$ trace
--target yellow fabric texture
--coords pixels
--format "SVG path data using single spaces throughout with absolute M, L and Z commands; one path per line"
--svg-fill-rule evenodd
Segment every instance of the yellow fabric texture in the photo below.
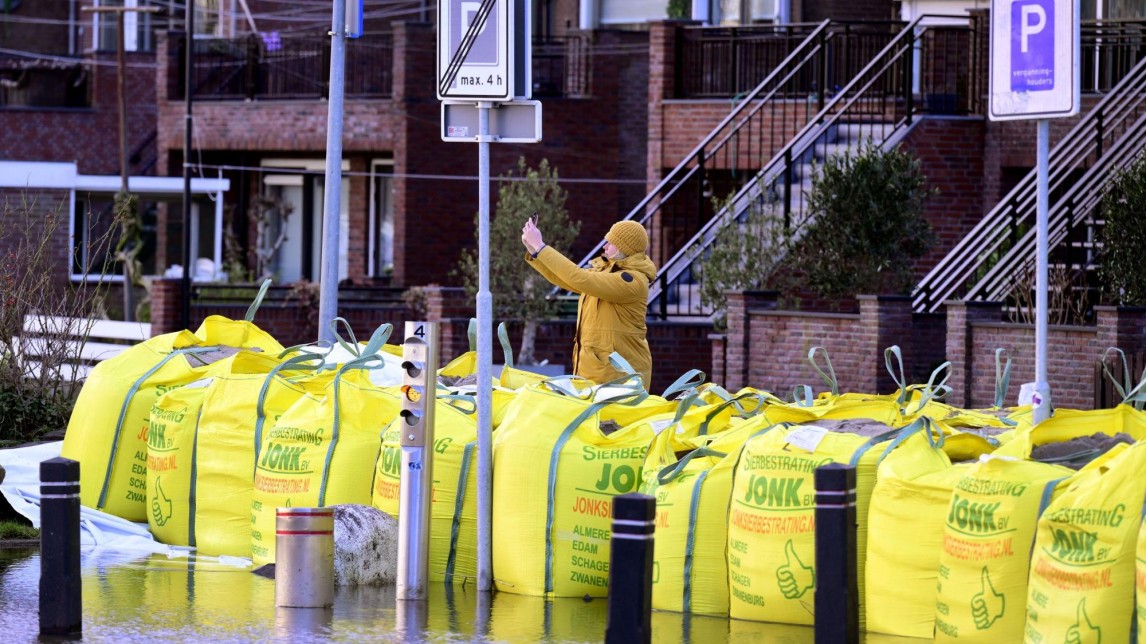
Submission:
M 371 383 L 366 372 L 351 363 L 342 367 L 320 395 L 308 393 L 297 400 L 262 437 L 257 455 L 251 510 L 252 527 L 251 538 L 252 559 L 257 566 L 275 562 L 276 509 L 280 507 L 322 507 L 339 504 L 370 505 L 373 475 L 381 444 L 381 429 L 397 415 L 400 405 L 396 391 L 379 388 Z
M 969 464 L 955 486 L 944 520 L 944 535 L 939 557 L 939 583 L 936 601 L 935 641 L 983 643 L 1022 641 L 1025 621 L 1024 606 L 1026 599 L 1031 547 L 1039 515 L 1058 489 L 1076 473 L 1072 470 L 1058 465 L 1011 458 L 989 458 Z
M 1140 523 L 1136 548 L 1136 572 L 1135 576 L 1136 620 L 1138 633 L 1146 633 L 1146 519 Z
M 197 426 L 208 382 L 201 381 L 168 392 L 157 399 L 150 412 L 150 424 L 147 443 L 146 489 L 148 510 L 148 524 L 153 536 L 160 542 L 173 545 L 194 545 L 192 510 L 195 493 L 192 480 L 195 464 Z
M 656 274 L 656 267 L 644 253 L 618 260 L 594 260 L 590 268 L 583 269 L 552 248 L 544 247 L 535 259 L 526 253 L 527 263 L 556 286 L 580 294 L 572 363 L 574 373 L 597 383 L 604 383 L 626 375 L 610 365 L 609 357 L 615 350 L 641 375 L 646 388 L 652 385 L 652 359 L 646 336 L 646 319 L 649 284 Z
M 728 542 L 730 590 L 730 613 L 733 618 L 807 625 L 813 624 L 814 542 L 814 469 L 832 462 L 856 465 L 857 552 L 865 552 L 867 540 L 867 510 L 875 480 L 875 470 L 881 456 L 893 443 L 882 443 L 902 433 L 898 431 L 871 438 L 843 432 L 833 432 L 807 425 L 775 428 L 746 442 L 736 466 L 729 517 Z M 864 559 L 859 557 L 858 567 L 860 598 L 864 596 Z
M 657 504 L 654 550 L 653 609 L 727 617 L 729 609 L 728 561 L 726 557 L 728 514 L 734 468 L 741 448 L 749 437 L 771 426 L 763 417 L 735 424 L 711 434 L 676 437 L 672 427 L 659 434 L 646 460 L 644 493 L 654 496 Z M 675 453 L 691 449 L 685 461 L 675 462 Z M 656 465 L 669 460 L 667 465 Z
M 1097 433 L 1101 433 L 1112 436 L 1120 432 L 1125 432 L 1136 440 L 1143 440 L 1146 436 L 1146 414 L 1135 409 L 1131 405 L 1123 404 L 1111 409 L 1087 410 L 1057 409 L 1051 418 L 1045 420 L 1035 427 L 1022 431 L 1016 431 L 1012 439 L 1002 445 L 996 452 L 999 456 L 1013 456 L 1019 458 L 1026 458 L 1030 455 L 1032 448 L 1043 444 L 1060 442 Z
M 63 457 L 79 461 L 81 465 L 81 503 L 131 521 L 147 521 L 146 493 L 146 443 L 151 407 L 159 396 L 171 390 L 212 374 L 221 367 L 220 360 L 207 365 L 195 358 L 195 352 L 214 345 L 242 348 L 258 348 L 276 354 L 282 351 L 282 346 L 251 323 L 210 316 L 196 333 L 185 331 L 153 337 L 97 365 L 86 380 L 73 409 L 61 451 Z
M 1039 520 L 1034 544 L 1026 606 L 1025 641 L 1057 642 L 1130 642 L 1133 619 L 1135 580 L 1135 552 L 1146 489 L 1142 484 L 1142 473 L 1146 468 L 1146 444 L 1140 442 L 1130 446 L 1121 443 L 1083 468 L 1049 505 Z
M 434 450 L 432 467 L 433 487 L 432 493 L 428 572 L 431 581 L 462 584 L 476 575 L 477 510 L 476 484 L 476 419 L 471 410 L 460 408 L 439 398 L 435 405 Z M 390 423 L 383 434 L 381 449 L 375 470 L 372 505 L 396 518 L 400 514 L 401 451 L 401 426 L 404 422 L 399 418 Z
M 861 595 L 867 630 L 871 632 L 914 637 L 931 637 L 935 615 L 935 598 L 941 544 L 943 539 L 943 520 L 947 512 L 952 491 L 967 465 L 953 466 L 942 447 L 933 445 L 924 431 L 911 436 L 880 463 L 867 514 L 867 546 L 865 558 L 865 590 Z M 936 434 L 945 430 L 935 424 L 932 430 Z
M 271 373 L 284 363 L 274 356 L 244 351 L 234 357 L 230 369 L 216 375 L 207 390 L 199 423 L 196 473 L 194 482 L 197 495 L 195 510 L 195 544 L 199 552 L 209 555 L 251 556 L 251 507 L 256 456 L 261 433 L 271 430 L 277 418 L 308 391 L 321 393 L 323 385 L 333 377 L 333 371 L 321 373 L 290 370 Z
M 497 589 L 512 593 L 556 597 L 582 596 L 603 597 L 607 593 L 612 496 L 638 490 L 642 466 L 653 435 L 648 426 L 636 423 L 605 436 L 599 426 L 615 407 L 625 406 L 615 401 L 596 402 L 555 392 L 543 384 L 521 389 L 494 437 L 493 543 L 493 567 Z

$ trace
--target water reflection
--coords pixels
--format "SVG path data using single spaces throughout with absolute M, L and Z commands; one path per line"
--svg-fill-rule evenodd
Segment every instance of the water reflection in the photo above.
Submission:
M 353 587 L 336 589 L 333 609 L 275 608 L 274 581 L 231 566 L 188 558 L 170 559 L 160 554 L 142 557 L 108 552 L 87 552 L 83 559 L 84 640 L 94 641 L 283 642 L 299 643 L 333 641 L 438 642 L 600 642 L 605 634 L 607 600 L 561 599 L 549 602 L 537 598 L 502 593 L 491 596 L 476 592 L 473 587 L 432 585 L 428 602 L 398 602 L 393 587 Z M 653 641 L 696 643 L 757 642 L 772 644 L 801 644 L 812 641 L 812 629 L 671 613 L 653 612 Z M 38 638 L 38 604 L 39 554 L 35 550 L 0 550 L 0 633 L 4 642 L 35 642 Z

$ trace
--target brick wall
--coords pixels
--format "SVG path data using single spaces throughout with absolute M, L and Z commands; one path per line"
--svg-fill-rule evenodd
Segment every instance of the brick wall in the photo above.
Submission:
M 900 19 L 893 9 L 893 3 L 889 0 L 802 0 L 800 4 L 799 22 L 819 22 L 828 18 L 841 21 L 854 20 L 885 20 Z
M 920 278 L 945 256 L 978 222 L 984 213 L 994 206 L 994 202 L 985 200 L 983 192 L 984 162 L 983 158 L 985 123 L 981 118 L 925 117 L 913 127 L 899 147 L 919 159 L 928 187 L 938 192 L 925 203 L 924 215 L 931 224 L 935 234 L 935 243 L 931 251 L 917 263 Z
M 257 326 L 269 333 L 284 346 L 313 342 L 318 338 L 317 307 L 309 308 L 292 301 L 265 301 L 258 310 L 254 320 Z M 376 328 L 385 322 L 395 326 L 390 343 L 399 343 L 404 321 L 412 316 L 404 305 L 377 305 L 343 302 L 338 306 L 338 314 L 349 322 L 359 340 L 367 339 Z M 151 293 L 152 329 L 153 336 L 182 330 L 181 320 L 182 310 L 181 279 L 161 279 L 153 281 Z M 219 315 L 232 319 L 243 319 L 251 302 L 236 301 L 232 303 L 203 304 L 192 302 L 190 330 L 196 329 L 209 315 Z
M 943 360 L 943 320 L 932 315 L 922 316 L 911 313 L 909 298 L 899 296 L 859 296 L 859 313 L 818 313 L 778 310 L 775 305 L 775 294 L 728 292 L 728 327 L 725 365 L 715 370 L 723 372 L 726 387 L 733 390 L 752 385 L 787 397 L 796 385 L 807 384 L 821 391 L 826 385 L 808 361 L 809 350 L 822 346 L 827 352 L 836 373 L 839 390 L 888 393 L 897 387 L 884 367 L 884 349 L 892 345 L 900 346 L 908 379 L 913 382 L 926 381 L 927 374 Z M 824 365 L 822 356 L 817 360 Z
M 119 156 L 118 81 L 114 54 L 97 54 L 90 57 L 91 64 L 87 66 L 92 102 L 91 108 L 76 109 L 62 108 L 22 108 L 0 109 L 0 159 L 63 162 L 77 162 L 80 174 L 119 175 Z M 126 57 L 127 145 L 129 155 L 143 144 L 156 128 L 156 99 L 152 53 L 128 53 Z M 155 156 L 152 147 L 143 151 L 146 158 Z
M 711 378 L 713 367 L 710 335 L 712 328 L 710 324 L 647 321 L 648 331 L 647 337 L 653 360 L 653 381 L 649 391 L 660 393 L 682 374 L 692 369 L 700 369 Z M 467 332 L 469 321 L 475 314 L 473 301 L 459 288 L 430 287 L 423 290 L 426 295 L 425 319 L 442 323 L 439 332 L 441 352 L 443 362 L 468 350 Z M 535 340 L 535 358 L 571 369 L 575 320 L 563 320 L 543 323 L 538 328 Z M 515 352 L 520 350 L 522 324 L 511 320 L 506 327 Z M 493 351 L 495 363 L 502 363 L 502 349 L 496 344 Z
M 0 190 L 0 275 L 9 276 L 20 267 L 3 266 L 19 258 L 26 258 L 46 241 L 46 253 L 41 268 L 59 266 L 65 269 L 53 273 L 53 284 L 63 286 L 67 284 L 71 256 L 69 235 L 70 201 L 69 194 L 63 191 L 45 190 L 35 191 L 5 188 Z M 24 294 L 32 300 L 41 294 Z

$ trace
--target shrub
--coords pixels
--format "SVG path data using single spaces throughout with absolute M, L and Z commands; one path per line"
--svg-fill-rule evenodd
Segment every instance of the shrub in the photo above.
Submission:
M 884 151 L 869 141 L 854 152 L 849 151 L 830 157 L 814 175 L 808 201 L 808 226 L 795 257 L 795 265 L 813 291 L 826 298 L 847 297 L 862 293 L 909 293 L 916 280 L 914 261 L 930 250 L 934 237 L 930 224 L 923 216 L 923 205 L 932 192 L 926 186 L 919 162 L 908 153 L 898 150 Z
M 694 266 L 699 283 L 701 304 L 713 310 L 715 327 L 723 328 L 725 324 L 727 304 L 725 292 L 762 289 L 772 284 L 777 269 L 787 257 L 790 244 L 790 236 L 785 228 L 782 214 L 777 213 L 774 202 L 755 200 L 740 216 L 721 228 L 710 247 L 696 258 Z M 732 196 L 723 202 L 714 203 L 715 211 L 730 218 L 726 211 L 732 208 Z
M 35 439 L 47 432 L 66 427 L 77 394 L 82 384 L 66 366 L 77 361 L 90 325 L 66 333 L 48 328 L 35 329 L 36 340 L 42 343 L 35 363 L 25 360 L 16 349 L 23 334 L 26 314 L 37 314 L 41 320 L 49 316 L 91 319 L 100 314 L 106 290 L 100 281 L 78 284 L 59 278 L 68 273 L 69 266 L 60 266 L 52 251 L 59 242 L 57 231 L 69 224 L 64 201 L 55 208 L 39 206 L 34 198 L 26 195 L 16 203 L 6 199 L 0 212 L 0 251 L 3 255 L 3 270 L 0 276 L 0 445 L 10 445 Z M 105 258 L 116 226 L 107 226 L 108 234 L 89 242 L 88 257 Z M 109 267 L 86 266 L 81 272 L 98 274 Z
M 1146 306 L 1146 219 L 1141 215 L 1146 209 L 1146 155 L 1139 155 L 1133 162 L 1117 173 L 1101 202 L 1100 208 L 1105 224 L 1101 231 L 1100 238 L 1102 246 L 1099 274 L 1106 297 L 1116 304 L 1128 306 Z
M 534 168 L 529 167 L 523 157 L 518 160 L 516 175 L 512 171 L 501 177 L 496 210 L 490 220 L 490 290 L 493 297 L 494 315 L 500 318 L 520 320 L 525 324 L 518 362 L 522 364 L 534 364 L 534 340 L 538 323 L 555 315 L 559 301 L 549 297 L 553 285 L 525 263 L 521 232 L 525 221 L 534 211 L 539 214 L 538 227 L 542 231 L 545 244 L 563 252 L 568 250 L 580 229 L 580 223 L 571 221 L 565 206 L 567 194 L 559 184 L 557 171 L 544 159 Z M 472 296 L 477 294 L 479 259 L 475 248 L 464 251 L 455 273 L 460 275 L 466 291 Z

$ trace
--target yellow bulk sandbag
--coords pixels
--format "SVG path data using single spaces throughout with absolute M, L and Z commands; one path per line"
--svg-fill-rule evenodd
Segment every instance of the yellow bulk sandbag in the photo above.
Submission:
M 865 583 L 861 604 L 868 632 L 917 637 L 930 637 L 934 626 L 935 594 L 940 547 L 943 534 L 943 520 L 948 507 L 952 490 L 967 466 L 953 466 L 942 447 L 945 429 L 925 418 L 920 420 L 927 429 L 913 434 L 879 464 L 867 514 L 867 548 L 863 551 Z
M 462 396 L 438 396 L 436 400 L 434 426 L 433 482 L 428 572 L 431 582 L 462 583 L 476 575 L 476 502 L 476 421 L 472 399 Z M 400 513 L 401 449 L 401 419 L 394 419 L 383 433 L 381 449 L 375 470 L 372 502 L 375 507 L 395 517 Z
M 149 527 L 154 537 L 160 542 L 173 545 L 194 545 L 192 511 L 195 500 L 192 478 L 195 466 L 197 426 L 207 386 L 210 379 L 195 382 L 160 396 L 151 410 L 147 446 L 146 485 Z
M 876 421 L 868 421 L 867 429 L 882 426 L 883 430 L 871 437 L 826 428 L 847 429 L 865 421 L 853 420 L 777 428 L 749 440 L 741 452 L 735 474 L 729 518 L 728 543 L 731 617 L 794 624 L 813 624 L 814 540 L 814 469 L 831 462 L 849 463 L 857 467 L 857 552 L 866 552 L 867 510 L 879 458 L 908 435 L 921 429 L 922 422 L 909 429 L 893 429 Z M 859 559 L 860 598 L 864 596 L 863 558 Z M 895 438 L 888 446 L 880 444 Z
M 98 364 L 87 378 L 74 406 L 60 455 L 81 462 L 81 503 L 131 521 L 142 522 L 147 520 L 145 485 L 146 445 L 150 408 L 163 393 L 211 375 L 214 363 L 232 354 L 239 348 L 256 348 L 276 354 L 284 350 L 277 342 L 251 322 L 268 286 L 268 280 L 250 307 L 245 320 L 233 321 L 217 316 L 208 317 L 196 333 L 184 331 L 154 337 Z
M 321 507 L 345 503 L 367 505 L 371 503 L 372 478 L 381 443 L 381 431 L 398 413 L 400 402 L 393 390 L 385 390 L 372 384 L 365 370 L 383 363 L 380 356 L 373 354 L 342 365 L 320 396 L 309 393 L 298 399 L 263 436 L 257 455 L 251 511 L 252 526 L 251 537 L 252 558 L 257 566 L 274 562 L 276 509 L 280 507 Z
M 207 389 L 199 422 L 197 443 L 198 447 L 194 481 L 196 496 L 193 542 L 199 552 L 209 555 L 250 556 L 251 507 L 257 450 L 264 427 L 269 430 L 283 413 L 307 391 L 321 393 L 323 385 L 333 376 L 334 371 L 315 374 L 313 369 L 324 361 L 322 355 L 299 355 L 284 361 L 274 356 L 259 353 L 243 352 L 233 358 L 230 369 L 216 375 Z
M 1033 448 L 1044 444 L 1061 442 L 1098 433 L 1113 436 L 1118 433 L 1125 433 L 1137 440 L 1146 439 L 1146 414 L 1127 404 L 1121 404 L 1111 409 L 1085 410 L 1057 409 L 1052 417 L 1025 431 L 1016 432 L 1013 438 L 1001 446 L 996 452 L 999 456 L 1013 456 L 1019 458 L 1027 458 Z
M 641 479 L 641 467 L 653 435 L 646 425 L 633 425 L 606 435 L 599 426 L 606 417 L 616 417 L 615 408 L 641 402 L 647 394 L 635 378 L 624 384 L 611 383 L 615 396 L 598 401 L 560 393 L 545 383 L 523 389 L 516 396 L 494 438 L 493 566 L 497 588 L 502 591 L 528 595 L 604 597 L 607 592 L 612 496 L 636 490 Z
M 937 591 L 935 640 L 942 642 L 1016 642 L 1022 640 L 1025 617 L 1022 607 L 1026 600 L 1031 546 L 1039 516 L 1052 499 L 1058 485 L 1075 474 L 1073 470 L 1053 464 L 990 456 L 969 465 L 955 486 L 944 522 L 944 536 L 939 558 L 939 583 Z
M 1140 524 L 1136 549 L 1136 573 L 1135 577 L 1137 633 L 1146 633 L 1146 516 L 1144 520 Z
M 1129 642 L 1134 615 L 1134 585 L 1136 544 L 1146 488 L 1142 485 L 1142 473 L 1146 467 L 1146 444 L 1140 442 L 1130 446 L 1121 443 L 1083 468 L 1048 506 L 1039 521 L 1033 550 L 1026 608 L 1025 640 L 1032 642 Z
M 158 397 L 171 390 L 211 375 L 220 358 L 228 356 L 234 350 L 202 347 L 200 339 L 190 332 L 184 331 L 153 338 L 97 365 L 90 374 L 77 399 L 61 450 L 62 456 L 81 462 L 81 502 L 86 505 L 135 522 L 146 522 L 146 467 L 147 439 L 151 408 Z
M 653 581 L 653 608 L 706 615 L 727 616 L 729 609 L 728 561 L 726 556 L 728 513 L 734 467 L 744 442 L 750 437 L 771 427 L 764 418 L 758 418 L 711 436 L 702 435 L 683 440 L 677 447 L 693 444 L 694 448 L 679 461 L 661 469 L 651 485 L 646 485 L 642 492 L 655 496 L 657 504 L 654 556 L 656 574 Z

